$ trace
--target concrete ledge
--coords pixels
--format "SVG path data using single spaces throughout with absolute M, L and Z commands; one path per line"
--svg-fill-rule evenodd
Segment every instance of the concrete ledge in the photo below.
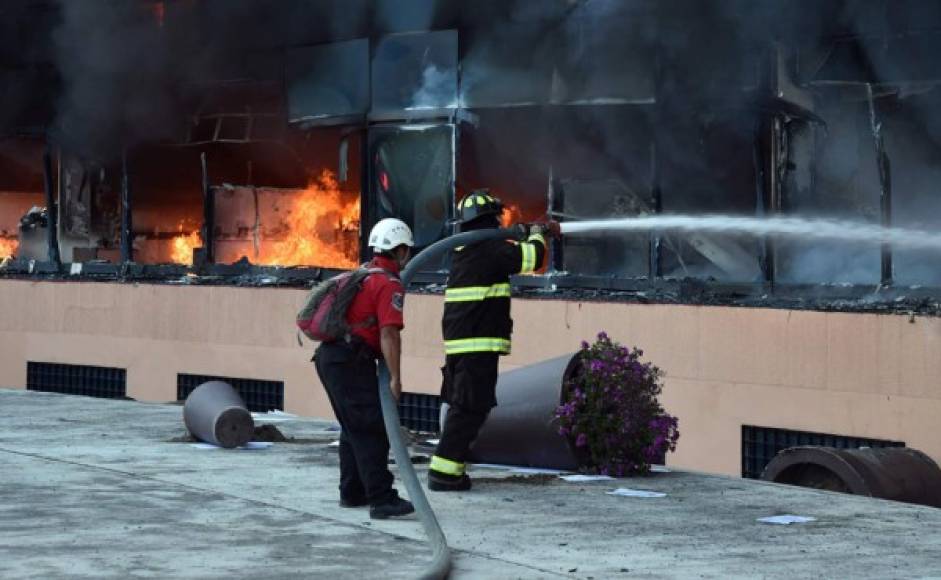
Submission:
M 429 558 L 418 520 L 371 522 L 363 509 L 341 509 L 337 504 L 337 455 L 325 442 L 336 436 L 325 421 L 297 419 L 276 423 L 285 434 L 303 440 L 256 451 L 203 450 L 171 440 L 184 434 L 180 406 L 87 398 L 0 389 L 5 421 L 0 430 L 0 459 L 5 467 L 0 494 L 0 545 L 4 545 L 3 578 L 125 578 L 130 576 L 187 578 L 248 577 L 413 578 Z M 455 552 L 455 578 L 477 578 L 748 577 L 786 578 L 805 577 L 925 577 L 935 575 L 941 556 L 941 510 L 690 472 L 674 472 L 610 482 L 572 484 L 547 476 L 523 477 L 492 470 L 474 469 L 477 484 L 471 493 L 429 496 Z M 756 518 L 784 513 L 812 516 L 818 521 L 781 527 L 756 522 Z M 667 497 L 650 499 L 615 497 L 604 493 L 614 487 L 662 491 Z

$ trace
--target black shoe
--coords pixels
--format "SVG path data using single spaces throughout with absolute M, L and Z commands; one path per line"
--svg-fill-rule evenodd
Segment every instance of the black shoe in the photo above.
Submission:
M 415 511 L 413 504 L 409 501 L 402 499 L 396 495 L 393 499 L 385 503 L 370 507 L 369 514 L 371 519 L 387 519 L 391 517 L 396 517 L 408 515 Z
M 369 505 L 368 500 L 364 498 L 360 498 L 352 499 L 341 498 L 339 502 L 340 507 L 347 508 L 354 508 L 363 507 Z
M 471 480 L 466 473 L 460 476 L 454 476 L 440 473 L 433 471 L 429 471 L 428 476 L 428 489 L 432 491 L 469 491 L 472 486 Z

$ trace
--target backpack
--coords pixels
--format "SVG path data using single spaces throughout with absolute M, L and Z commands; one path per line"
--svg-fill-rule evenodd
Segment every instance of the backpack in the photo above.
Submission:
M 345 320 L 350 305 L 368 276 L 379 273 L 395 278 L 392 274 L 383 269 L 361 267 L 357 269 L 342 273 L 322 282 L 312 289 L 304 305 L 296 316 L 296 326 L 311 340 L 322 342 L 331 342 L 342 339 L 348 339 L 353 328 Z M 369 319 L 357 327 L 366 327 L 375 324 L 375 319 Z

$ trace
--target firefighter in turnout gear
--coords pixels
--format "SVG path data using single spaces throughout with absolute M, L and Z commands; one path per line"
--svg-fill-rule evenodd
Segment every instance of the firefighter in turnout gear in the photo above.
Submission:
M 519 273 L 530 273 L 540 269 L 547 253 L 546 235 L 559 236 L 559 224 L 551 222 L 547 224 L 519 225 L 520 241 L 513 242 L 503 239 L 488 240 L 457 249 L 452 254 L 442 324 L 446 356 L 441 397 L 449 406 L 443 431 L 429 467 L 428 489 L 435 491 L 461 491 L 470 489 L 471 482 L 465 471 L 465 462 L 471 445 L 492 408 L 497 404 L 495 395 L 499 357 L 510 353 L 512 325 L 510 314 L 510 276 Z M 486 190 L 475 190 L 458 204 L 461 232 L 490 228 L 499 228 L 503 205 Z

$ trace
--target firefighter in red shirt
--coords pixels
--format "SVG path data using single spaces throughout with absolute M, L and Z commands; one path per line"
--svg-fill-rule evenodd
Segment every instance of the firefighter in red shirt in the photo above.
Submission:
M 348 309 L 346 319 L 351 331 L 347 338 L 321 344 L 314 357 L 317 372 L 341 427 L 339 454 L 340 458 L 340 505 L 344 507 L 370 506 L 370 518 L 377 519 L 406 515 L 415 511 L 412 503 L 401 498 L 392 486 L 393 477 L 388 468 L 389 443 L 384 427 L 378 389 L 377 364 L 379 357 L 383 357 L 391 375 L 390 387 L 397 400 L 401 393 L 400 361 L 401 357 L 400 331 L 404 327 L 403 312 L 404 288 L 397 275 L 410 257 L 413 240 L 411 229 L 399 219 L 388 218 L 380 221 L 370 230 L 369 243 L 375 257 L 366 267 L 383 269 L 383 273 L 369 274 Z

